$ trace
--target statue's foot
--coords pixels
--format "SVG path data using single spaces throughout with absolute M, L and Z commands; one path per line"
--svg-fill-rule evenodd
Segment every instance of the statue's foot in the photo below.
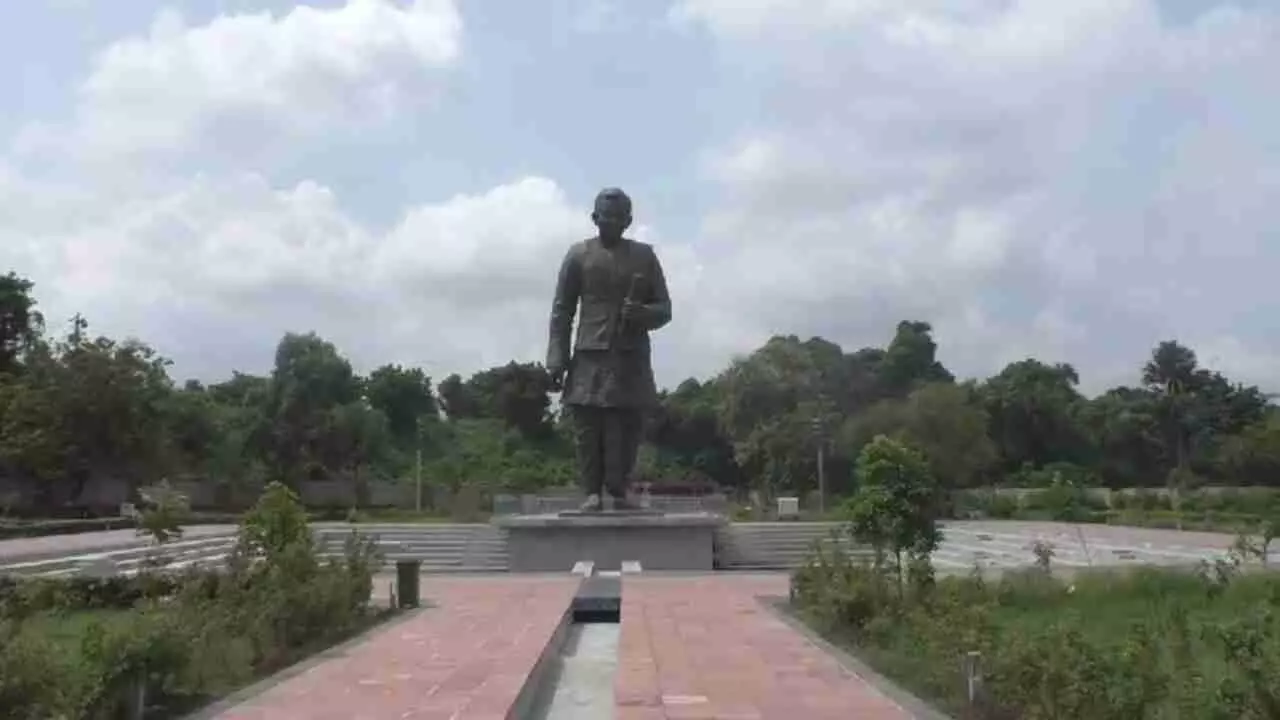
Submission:
M 601 497 L 597 494 L 592 494 L 587 497 L 585 502 L 580 505 L 579 510 L 582 512 L 599 512 L 602 508 Z
M 612 497 L 612 510 L 617 511 L 631 511 L 640 509 L 637 505 L 633 503 L 625 497 Z

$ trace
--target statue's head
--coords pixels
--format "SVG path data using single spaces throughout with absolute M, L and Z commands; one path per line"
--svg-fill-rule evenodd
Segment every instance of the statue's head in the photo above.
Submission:
M 630 198 L 619 188 L 607 188 L 597 193 L 592 214 L 592 219 L 598 229 L 601 239 L 607 242 L 619 239 L 632 222 L 632 204 Z

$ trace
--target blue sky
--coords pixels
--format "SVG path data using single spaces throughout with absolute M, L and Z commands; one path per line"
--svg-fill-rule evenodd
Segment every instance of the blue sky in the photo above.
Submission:
M 714 371 L 774 333 L 821 334 L 850 348 L 883 344 L 901 318 L 933 322 L 945 362 L 963 375 L 985 375 L 1027 355 L 1077 364 L 1089 389 L 1132 379 L 1152 344 L 1172 336 L 1192 345 L 1206 362 L 1249 382 L 1280 386 L 1277 294 L 1269 288 L 1280 262 L 1280 104 L 1269 68 L 1280 67 L 1280 8 L 1273 2 L 978 0 L 675 0 L 670 3 L 579 0 L 500 4 L 478 0 L 116 3 L 52 1 L 15 5 L 0 29 L 0 264 L 37 280 L 39 300 L 54 323 L 79 310 L 105 334 L 141 336 L 176 361 L 175 374 L 210 378 L 268 366 L 274 341 L 286 330 L 317 330 L 364 367 L 386 361 L 422 364 L 434 375 L 541 357 L 554 269 L 567 244 L 589 232 L 588 203 L 599 186 L 621 185 L 637 200 L 638 235 L 658 246 L 676 294 L 676 320 L 654 343 L 662 382 Z

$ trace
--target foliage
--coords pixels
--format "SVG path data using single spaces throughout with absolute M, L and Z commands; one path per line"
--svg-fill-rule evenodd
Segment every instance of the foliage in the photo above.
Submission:
M 1091 718 L 1125 720 L 1148 718 L 1274 718 L 1280 693 L 1280 620 L 1273 608 L 1280 595 L 1280 578 L 1269 573 L 1242 575 L 1228 564 L 1198 573 L 1154 569 L 1086 574 L 1065 583 L 1047 574 L 1048 551 L 1041 566 L 990 581 L 978 576 L 941 578 L 927 594 L 896 595 L 884 575 L 845 556 L 818 555 L 792 576 L 793 607 L 821 632 L 851 648 L 878 669 L 954 716 L 975 720 L 1015 718 Z M 981 691 L 974 705 L 968 703 L 959 659 L 976 650 L 980 658 Z
M 882 570 L 887 559 L 890 563 L 889 567 L 898 577 L 900 590 L 908 576 L 915 581 L 929 582 L 933 578 L 923 563 L 938 546 L 942 536 L 937 524 L 938 488 L 923 455 L 908 446 L 881 435 L 873 439 L 860 454 L 857 465 L 859 488 L 841 511 L 848 521 L 848 531 L 855 539 L 872 547 L 875 553 L 877 570 Z M 910 573 L 904 559 L 918 572 Z
M 149 502 L 140 512 L 137 531 L 140 535 L 148 535 L 157 543 L 161 544 L 175 538 L 181 538 L 183 534 L 182 525 L 190 519 L 190 508 L 186 497 L 174 489 L 168 481 L 164 480 L 145 499 Z
M 372 545 L 352 534 L 342 557 L 327 559 L 316 556 L 303 508 L 287 487 L 274 483 L 242 522 L 235 560 L 227 572 L 143 573 L 135 577 L 6 579 L 0 586 L 0 702 L 6 717 L 91 719 L 119 717 L 140 683 L 146 687 L 150 717 L 175 717 L 366 627 L 376 617 L 369 606 L 373 574 L 380 563 Z
M 574 482 L 568 419 L 553 406 L 547 374 L 537 363 L 512 362 L 435 382 L 421 368 L 385 363 L 363 375 L 334 344 L 312 333 L 287 333 L 279 340 L 269 374 L 233 373 L 221 382 L 172 382 L 168 361 L 142 341 L 94 337 L 85 318 L 75 316 L 67 332 L 46 329 L 30 282 L 11 273 L 0 278 L 0 476 L 6 515 L 77 517 L 108 515 L 162 478 L 201 489 L 190 494 L 194 510 L 241 510 L 271 481 L 278 481 L 306 498 L 308 483 L 323 480 L 348 484 L 354 498 L 340 504 L 364 512 L 380 502 L 374 488 L 420 476 L 428 490 L 473 491 L 483 500 L 498 492 L 530 492 Z M 807 495 L 816 491 L 820 456 L 830 508 L 855 491 L 855 460 L 873 437 L 884 435 L 919 449 L 940 486 L 950 492 L 978 488 L 1080 486 L 1170 488 L 1183 501 L 1207 484 L 1280 486 L 1280 416 L 1257 387 L 1241 385 L 1200 364 L 1193 350 L 1172 340 L 1159 343 L 1128 384 L 1088 398 L 1072 365 L 1032 358 L 1014 361 L 988 379 L 958 381 L 943 365 L 930 323 L 904 319 L 881 347 L 846 349 L 824 338 L 778 335 L 710 377 L 688 378 L 661 396 L 645 427 L 645 446 L 635 478 L 657 487 L 696 489 L 713 485 L 767 504 L 777 495 Z M 1101 510 L 1082 501 L 1031 510 L 1053 516 L 1093 520 Z M 990 509 L 1002 516 L 1026 512 L 1001 501 Z M 1178 503 L 1183 514 L 1201 509 Z

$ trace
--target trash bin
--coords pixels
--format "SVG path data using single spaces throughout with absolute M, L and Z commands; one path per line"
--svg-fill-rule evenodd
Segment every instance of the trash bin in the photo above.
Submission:
M 421 562 L 417 560 L 401 560 L 396 562 L 397 578 L 397 585 L 396 592 L 399 608 L 417 608 L 420 604 L 420 572 Z

